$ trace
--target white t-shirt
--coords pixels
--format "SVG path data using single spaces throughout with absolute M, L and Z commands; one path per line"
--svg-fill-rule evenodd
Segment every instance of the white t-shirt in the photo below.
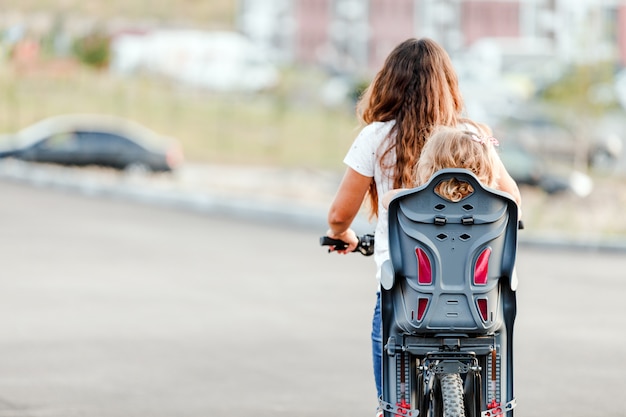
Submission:
M 381 147 L 395 123 L 393 120 L 386 122 L 374 122 L 364 127 L 354 141 L 344 160 L 345 164 L 363 176 L 374 178 L 379 199 L 378 208 L 378 219 L 375 230 L 375 246 L 374 257 L 377 267 L 376 279 L 380 282 L 380 273 L 382 263 L 389 258 L 388 231 L 388 218 L 387 211 L 382 204 L 382 196 L 393 188 L 393 168 L 395 160 L 395 153 L 391 152 L 387 157 L 391 163 L 384 164 L 392 168 L 383 173 L 379 161 L 386 147 Z
M 362 175 L 374 178 L 378 194 L 378 218 L 375 231 L 375 246 L 374 257 L 377 267 L 376 279 L 380 282 L 381 268 L 383 262 L 389 258 L 388 225 L 388 211 L 382 206 L 382 197 L 390 190 L 394 188 L 392 178 L 394 174 L 393 168 L 395 164 L 395 152 L 391 151 L 387 156 L 387 160 L 384 165 L 392 168 L 383 173 L 379 161 L 386 147 L 382 145 L 386 140 L 390 131 L 395 124 L 395 120 L 385 122 L 374 122 L 364 127 L 354 141 L 344 160 L 345 164 Z M 458 127 L 477 133 L 477 129 L 471 124 L 463 123 Z

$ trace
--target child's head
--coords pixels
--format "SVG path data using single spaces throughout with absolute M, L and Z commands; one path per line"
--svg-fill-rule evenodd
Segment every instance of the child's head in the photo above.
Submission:
M 427 141 L 422 151 L 417 167 L 417 186 L 426 183 L 435 172 L 445 168 L 464 168 L 472 171 L 485 186 L 495 188 L 498 181 L 496 167 L 497 156 L 495 149 L 496 140 L 488 135 L 487 131 L 481 130 L 477 133 L 457 128 L 445 127 L 438 127 Z M 437 192 L 444 197 L 452 201 L 458 201 L 474 191 L 467 183 L 451 180 L 442 183 L 437 188 Z

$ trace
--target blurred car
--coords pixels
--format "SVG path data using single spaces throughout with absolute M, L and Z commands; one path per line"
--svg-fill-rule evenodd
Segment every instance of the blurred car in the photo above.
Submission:
M 624 129 L 606 118 L 589 121 L 590 127 L 583 132 L 575 127 L 571 119 L 572 115 L 565 115 L 553 110 L 529 105 L 500 120 L 493 125 L 494 134 L 499 138 L 506 138 L 511 141 L 517 142 L 530 152 L 541 156 L 547 161 L 565 164 L 571 167 L 580 169 L 593 168 L 603 169 L 610 165 L 616 165 L 621 157 Z
M 124 170 L 135 170 L 161 172 L 174 171 L 184 160 L 180 144 L 174 139 L 161 136 L 145 127 L 126 119 L 105 115 L 72 114 L 57 116 L 42 120 L 15 133 L 0 136 L 0 158 L 14 158 L 26 161 L 58 164 L 72 166 L 101 166 Z
M 498 152 L 508 172 L 518 185 L 523 185 L 537 187 L 549 194 L 554 194 L 566 192 L 572 192 L 581 197 L 587 196 L 592 191 L 592 180 L 586 175 L 574 170 L 558 171 L 550 166 L 539 156 L 528 150 L 521 144 L 514 142 L 504 142 L 498 150 Z

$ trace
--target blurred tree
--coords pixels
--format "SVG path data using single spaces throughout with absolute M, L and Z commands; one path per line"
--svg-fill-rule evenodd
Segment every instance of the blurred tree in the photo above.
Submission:
M 74 41 L 73 50 L 77 58 L 84 64 L 97 68 L 104 68 L 109 64 L 110 58 L 110 37 L 100 31 L 96 31 L 86 36 L 79 38 Z
M 601 119 L 608 114 L 618 112 L 621 108 L 615 90 L 615 64 L 611 62 L 598 62 L 599 63 L 573 65 L 567 73 L 556 82 L 550 85 L 540 93 L 539 98 L 558 110 L 552 115 L 558 123 L 568 126 L 573 134 L 575 141 L 575 167 L 583 171 L 587 169 L 590 160 L 590 156 L 598 146 L 606 146 L 606 143 L 596 143 Z
M 575 65 L 560 79 L 543 90 L 540 95 L 541 99 L 559 106 L 570 107 L 584 114 L 591 116 L 600 116 L 608 111 L 615 110 L 619 105 L 616 97 L 609 94 L 601 94 L 602 91 L 611 91 L 610 87 L 614 82 L 615 67 L 613 63 L 604 62 L 592 64 Z

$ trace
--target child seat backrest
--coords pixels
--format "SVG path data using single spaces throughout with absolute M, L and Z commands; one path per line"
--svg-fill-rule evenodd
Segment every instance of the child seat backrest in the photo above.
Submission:
M 389 235 L 390 259 L 394 278 L 391 292 L 395 322 L 404 333 L 431 333 L 462 332 L 470 334 L 490 334 L 502 324 L 501 280 L 512 280 L 517 244 L 518 212 L 517 205 L 508 194 L 484 187 L 472 172 L 464 169 L 445 169 L 436 173 L 427 184 L 414 189 L 401 192 L 391 202 L 389 208 Z M 475 191 L 460 201 L 453 202 L 437 194 L 435 190 L 438 184 L 452 178 L 469 183 Z

